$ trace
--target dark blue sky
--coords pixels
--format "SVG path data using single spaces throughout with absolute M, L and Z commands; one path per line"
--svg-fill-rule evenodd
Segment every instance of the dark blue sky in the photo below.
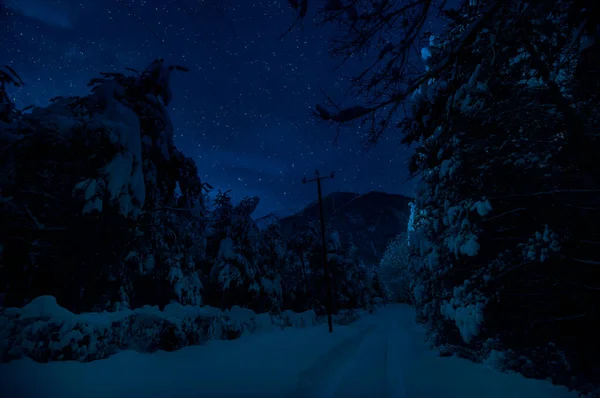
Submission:
M 303 29 L 296 29 L 282 40 L 276 38 L 290 26 L 294 16 L 286 0 L 0 0 L 3 5 L 0 16 L 0 64 L 10 64 L 27 83 L 23 89 L 11 91 L 18 105 L 45 105 L 50 97 L 87 94 L 87 82 L 102 71 L 124 71 L 125 66 L 143 70 L 154 58 L 163 57 L 170 63 L 187 65 L 192 71 L 173 76 L 174 99 L 169 108 L 176 131 L 176 145 L 196 161 L 201 178 L 218 189 L 230 189 L 235 200 L 247 195 L 258 195 L 262 200 L 256 215 L 274 211 L 283 214 L 297 210 L 316 198 L 316 187 L 300 183 L 303 176 L 312 175 L 317 167 L 323 174 L 336 170 L 336 179 L 324 183 L 324 193 L 335 191 L 367 192 L 373 190 L 411 195 L 413 183 L 407 183 L 406 161 L 410 150 L 399 145 L 398 133 L 391 134 L 368 154 L 360 150 L 361 129 L 343 129 L 338 145 L 334 147 L 335 128 L 314 121 L 309 112 L 315 104 L 323 101 L 319 86 L 339 100 L 345 83 L 342 74 L 351 74 L 358 65 L 335 71 L 336 62 L 328 57 L 326 52 L 328 32 L 315 26 L 308 20 Z M 343 105 L 352 105 L 352 101 L 345 99 Z

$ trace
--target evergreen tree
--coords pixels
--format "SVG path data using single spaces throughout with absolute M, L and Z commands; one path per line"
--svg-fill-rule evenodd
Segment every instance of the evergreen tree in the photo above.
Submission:
M 376 271 L 382 284 L 386 297 L 393 302 L 413 303 L 412 290 L 412 283 L 415 275 L 410 268 L 410 254 L 406 234 L 400 234 L 389 242 Z
M 418 145 L 408 167 L 423 182 L 417 193 L 409 233 L 414 274 L 412 284 L 419 317 L 427 325 L 433 342 L 466 354 L 473 359 L 483 359 L 492 349 L 505 352 L 503 364 L 532 377 L 551 377 L 557 382 L 581 386 L 587 381 L 600 380 L 599 369 L 592 364 L 600 352 L 600 345 L 592 332 L 599 319 L 600 277 L 597 242 L 599 175 L 592 156 L 599 149 L 598 102 L 599 4 L 575 0 L 527 2 L 523 1 L 462 1 L 456 9 L 444 9 L 446 1 L 379 1 L 347 0 L 326 2 L 321 15 L 324 22 L 336 24 L 341 35 L 334 40 L 330 51 L 336 56 L 374 55 L 372 64 L 352 80 L 351 96 L 362 96 L 366 104 L 335 109 L 318 105 L 315 113 L 322 119 L 341 124 L 362 121 L 366 128 L 365 143 L 372 146 L 388 132 L 399 129 L 404 143 Z M 422 29 L 435 8 L 448 24 L 438 38 Z M 421 52 L 424 68 L 414 68 L 409 50 L 422 40 L 427 43 Z
M 33 107 L 31 112 L 16 111 L 6 92 L 8 85 L 23 85 L 10 66 L 0 72 L 0 109 L 6 103 L 12 109 L 8 117 L 0 116 L 0 190 L 4 200 L 0 201 L 0 247 L 5 248 L 0 259 L 0 279 L 7 281 L 5 304 L 19 306 L 40 295 L 54 295 L 60 305 L 74 312 L 95 311 L 150 304 L 163 306 L 174 299 L 186 304 L 200 304 L 202 287 L 196 265 L 204 256 L 204 233 L 203 190 L 208 186 L 201 183 L 194 161 L 185 157 L 173 144 L 173 126 L 164 105 L 169 99 L 169 76 L 171 71 L 185 68 L 166 65 L 162 60 L 156 60 L 141 74 L 104 73 L 90 82 L 91 93 L 82 97 L 55 97 L 47 107 Z M 181 188 L 180 200 L 174 195 L 177 185 Z

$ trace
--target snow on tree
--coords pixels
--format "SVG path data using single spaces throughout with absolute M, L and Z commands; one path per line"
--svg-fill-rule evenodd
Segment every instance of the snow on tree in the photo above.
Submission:
M 283 271 L 284 297 L 284 304 L 297 311 L 311 309 L 321 314 L 325 312 L 325 302 L 326 294 L 324 280 L 323 258 L 319 224 L 315 222 L 310 222 L 302 227 L 298 227 L 287 243 L 288 251 L 288 260 Z M 357 248 L 350 242 L 346 245 L 342 245 L 339 232 L 334 229 L 332 224 L 328 223 L 325 228 L 328 260 L 332 280 L 334 295 L 334 314 L 342 310 L 368 307 L 371 303 L 373 298 L 381 294 L 376 288 L 377 281 L 375 276 L 362 262 L 357 253 Z
M 320 15 L 323 22 L 336 24 L 339 34 L 332 43 L 331 54 L 345 58 L 362 56 L 371 63 L 351 81 L 350 97 L 364 99 L 366 104 L 337 107 L 329 97 L 327 106 L 317 106 L 315 113 L 321 119 L 343 125 L 360 121 L 366 130 L 364 142 L 373 146 L 384 134 L 399 130 L 404 143 L 417 145 L 408 169 L 421 179 L 409 228 L 411 268 L 415 270 L 413 293 L 420 319 L 427 325 L 433 343 L 479 361 L 493 350 L 511 352 L 504 365 L 533 377 L 550 377 L 556 382 L 585 388 L 585 383 L 600 380 L 594 361 L 600 350 L 593 332 L 600 315 L 593 303 L 600 299 L 597 240 L 593 232 L 598 222 L 598 173 L 594 158 L 600 143 L 597 127 L 599 114 L 598 91 L 600 76 L 597 72 L 600 5 L 576 0 L 529 2 L 520 1 L 462 1 L 451 10 L 444 1 L 385 1 L 349 0 L 341 2 L 327 2 Z M 430 13 L 437 12 L 449 22 L 436 38 L 422 30 Z M 423 46 L 421 68 L 409 49 Z
M 213 250 L 218 247 L 213 263 L 210 267 L 211 280 L 214 285 L 211 302 L 220 307 L 227 307 L 234 305 L 249 307 L 261 311 L 279 311 L 282 297 L 282 281 L 281 270 L 285 261 L 285 246 L 278 229 L 278 224 L 273 224 L 262 231 L 251 217 L 259 203 L 259 197 L 247 197 L 234 207 L 228 192 L 219 192 L 215 198 L 211 218 L 213 222 L 209 245 L 213 246 Z
M 409 249 L 406 234 L 400 234 L 389 242 L 380 262 L 377 269 L 380 280 L 384 287 L 387 298 L 392 301 L 399 302 L 412 303 L 413 299 L 412 294 L 412 286 L 414 275 L 410 266 Z
M 136 113 L 128 107 L 113 98 L 107 99 L 101 112 L 102 120 L 95 128 L 103 129 L 106 133 L 111 144 L 115 146 L 115 154 L 107 163 L 98 170 L 99 177 L 83 180 L 74 186 L 75 192 L 82 191 L 84 200 L 83 213 L 89 213 L 95 211 L 102 212 L 104 199 L 118 203 L 119 210 L 123 215 L 137 217 L 141 211 L 144 204 L 146 195 L 142 164 L 142 148 L 140 122 Z M 49 108 L 47 112 L 63 113 L 55 108 L 59 106 L 68 107 L 70 103 L 66 101 L 57 101 Z M 71 127 L 71 129 L 82 129 L 83 123 Z M 113 82 L 108 82 L 103 84 L 113 86 Z M 37 115 L 37 109 L 33 110 L 32 115 Z M 101 90 L 96 90 L 97 94 Z
M 217 235 L 217 239 L 224 238 L 227 234 L 228 229 L 231 223 L 232 212 L 233 208 L 232 200 L 229 194 L 230 191 L 223 192 L 219 190 L 216 195 L 214 200 L 213 209 L 211 213 L 211 217 L 213 220 L 213 229 Z
M 314 251 L 318 243 L 317 235 L 311 232 L 308 228 L 304 229 L 298 228 L 290 238 L 287 243 L 287 261 L 282 271 L 284 292 L 284 301 L 288 307 L 296 311 L 304 310 L 310 307 L 310 303 L 312 294 L 312 290 L 315 286 L 311 284 L 313 275 L 313 271 L 310 265 L 313 260 L 314 255 Z
M 338 232 L 333 230 L 329 233 L 328 248 L 328 261 L 331 273 L 334 293 L 334 309 L 336 313 L 342 310 L 361 308 L 366 308 L 370 306 L 374 297 L 379 296 L 376 286 L 375 274 L 369 271 L 357 254 L 357 248 L 352 242 L 347 247 L 343 247 L 340 241 Z
M 196 264 L 204 260 L 204 222 L 203 200 L 208 186 L 200 181 L 195 164 L 173 146 L 173 129 L 164 102 L 168 102 L 168 78 L 156 76 L 155 70 L 185 70 L 185 68 L 166 66 L 159 59 L 144 73 L 105 73 L 89 82 L 93 92 L 83 97 L 55 97 L 47 107 L 34 107 L 29 113 L 17 112 L 12 122 L 2 124 L 2 130 L 15 139 L 0 141 L 2 185 L 0 189 L 10 200 L 0 204 L 1 222 L 0 244 L 5 248 L 2 258 L 2 280 L 8 280 L 7 305 L 19 305 L 41 294 L 53 294 L 64 307 L 73 311 L 100 310 L 149 304 L 164 305 L 173 300 L 191 304 L 200 304 L 202 285 Z M 175 186 L 181 186 L 181 196 L 175 195 Z
M 269 220 L 262 219 L 264 222 L 261 229 L 259 223 L 260 219 L 255 222 L 260 231 L 260 235 L 258 251 L 259 254 L 260 282 L 262 289 L 268 299 L 271 309 L 278 309 L 282 305 L 283 293 L 283 271 L 287 266 L 289 254 L 287 244 L 282 236 L 278 218 L 271 215 L 266 216 Z
M 257 197 L 246 198 L 234 206 L 228 191 L 218 191 L 214 203 L 206 202 L 211 186 L 200 180 L 196 164 L 174 146 L 172 125 L 166 106 L 172 98 L 169 84 L 172 71 L 186 68 L 167 66 L 160 58 L 142 72 L 104 73 L 90 81 L 91 93 L 85 97 L 53 98 L 49 106 L 33 108 L 30 113 L 14 110 L 11 121 L 1 121 L 0 158 L 0 227 L 0 278 L 7 283 L 6 305 L 19 306 L 42 294 L 52 294 L 63 307 L 74 312 L 136 309 L 148 305 L 163 307 L 172 302 L 194 306 L 209 304 L 227 309 L 237 305 L 263 312 L 279 313 L 290 308 L 301 311 L 319 307 L 322 300 L 322 254 L 316 226 L 300 241 L 285 241 L 276 220 L 260 228 L 251 217 L 260 202 Z M 328 227 L 328 249 L 337 262 L 336 274 L 339 278 L 339 309 L 364 306 L 373 295 L 370 274 L 355 256 L 345 252 L 339 234 Z

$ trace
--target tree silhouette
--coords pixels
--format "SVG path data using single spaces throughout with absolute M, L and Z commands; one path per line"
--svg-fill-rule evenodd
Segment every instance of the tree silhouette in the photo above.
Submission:
M 337 27 L 329 52 L 343 63 L 351 57 L 360 58 L 367 66 L 350 79 L 349 97 L 361 102 L 341 107 L 328 98 L 314 109 L 317 117 L 339 127 L 358 122 L 366 131 L 364 144 L 370 148 L 386 134 L 394 134 L 407 144 L 416 144 L 408 169 L 421 180 L 414 204 L 414 215 L 409 232 L 412 267 L 415 271 L 413 294 L 419 317 L 427 325 L 432 342 L 476 360 L 483 360 L 493 350 L 517 353 L 506 356 L 502 366 L 539 378 L 551 377 L 555 382 L 586 389 L 585 384 L 600 379 L 594 360 L 600 349 L 591 331 L 599 319 L 600 280 L 597 231 L 600 178 L 594 155 L 600 150 L 600 109 L 598 59 L 600 44 L 600 5 L 578 0 L 526 2 L 489 0 L 463 1 L 451 9 L 448 2 L 430 0 L 404 1 L 335 0 L 319 2 L 319 22 Z M 437 14 L 446 23 L 437 36 L 427 32 L 429 18 Z M 532 362 L 526 366 L 517 358 L 521 355 Z
M 15 112 L 15 105 L 10 98 L 8 94 L 7 87 L 9 85 L 19 88 L 24 86 L 23 81 L 14 69 L 8 65 L 4 65 L 0 70 L 0 121 L 8 122 L 12 121 L 14 110 Z

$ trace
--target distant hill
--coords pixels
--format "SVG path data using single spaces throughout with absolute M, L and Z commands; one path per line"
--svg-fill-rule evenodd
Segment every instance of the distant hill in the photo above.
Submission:
M 365 263 L 374 264 L 379 261 L 390 239 L 402 232 L 406 231 L 409 214 L 409 202 L 413 199 L 400 195 L 373 191 L 365 194 L 361 194 L 346 192 L 335 192 L 323 198 L 324 211 L 326 222 L 331 222 L 336 230 L 340 233 L 342 244 L 347 245 L 352 240 L 357 247 L 359 254 Z M 283 237 L 289 237 L 296 228 L 305 226 L 309 221 L 319 221 L 319 209 L 318 202 L 314 201 L 299 212 L 280 220 Z

